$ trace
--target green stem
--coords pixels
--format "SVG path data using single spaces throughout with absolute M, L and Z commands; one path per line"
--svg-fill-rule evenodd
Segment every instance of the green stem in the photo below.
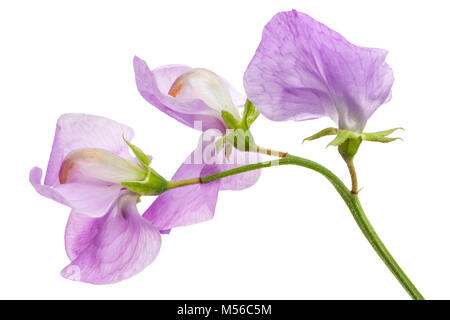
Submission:
M 386 248 L 370 223 L 363 210 L 359 201 L 357 194 L 353 194 L 337 176 L 328 169 L 317 163 L 307 159 L 293 156 L 288 154 L 285 158 L 253 164 L 250 164 L 200 178 L 201 183 L 207 183 L 219 179 L 241 173 L 268 167 L 286 165 L 297 165 L 311 169 L 325 176 L 333 185 L 347 205 L 360 229 L 371 245 L 389 269 L 412 298 L 416 300 L 423 300 L 424 298 L 409 279 Z
M 168 181 L 167 184 L 167 189 L 171 189 L 185 186 L 190 185 L 197 184 L 201 183 L 201 179 L 197 177 L 197 178 L 188 179 L 186 180 L 172 181 Z

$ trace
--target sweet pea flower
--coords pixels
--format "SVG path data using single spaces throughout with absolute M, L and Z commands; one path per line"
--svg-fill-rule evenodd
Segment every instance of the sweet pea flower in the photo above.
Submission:
M 172 180 L 181 180 L 215 173 L 253 162 L 257 162 L 259 157 L 233 148 L 231 155 L 225 155 L 225 151 L 214 152 L 215 141 L 230 129 L 223 117 L 224 110 L 236 120 L 240 120 L 238 108 L 244 105 L 246 99 L 229 85 L 227 81 L 211 71 L 204 69 L 193 68 L 182 65 L 169 65 L 150 70 L 145 61 L 135 56 L 134 61 L 135 78 L 138 90 L 145 100 L 173 118 L 190 127 L 203 132 L 198 146 L 175 173 Z M 177 226 L 183 226 L 211 219 L 214 214 L 219 190 L 241 190 L 247 188 L 256 183 L 260 174 L 259 170 L 229 177 L 207 184 L 193 185 L 166 191 L 157 198 L 143 216 L 150 220 L 161 232 Z M 207 157 L 205 152 L 208 148 L 213 150 Z
M 161 237 L 158 229 L 138 213 L 136 206 L 139 195 L 123 187 L 121 182 L 145 180 L 146 172 L 128 153 L 129 146 L 124 139 L 131 140 L 133 133 L 131 128 L 105 118 L 80 114 L 66 114 L 59 118 L 44 183 L 41 185 L 42 169 L 35 167 L 30 171 L 30 182 L 39 194 L 70 207 L 72 211 L 66 227 L 65 238 L 66 251 L 71 262 L 61 273 L 65 278 L 97 284 L 113 283 L 127 278 L 139 272 L 155 260 L 161 245 Z
M 204 131 L 211 129 L 218 130 L 225 134 L 227 126 L 222 117 L 221 111 L 228 111 L 239 120 L 239 113 L 237 107 L 243 106 L 245 102 L 245 97 L 232 88 L 227 81 L 211 71 L 199 68 L 193 68 L 183 65 L 168 65 L 150 70 L 145 61 L 134 56 L 134 66 L 137 88 L 145 100 L 178 121 L 192 128 Z M 197 124 L 201 124 L 200 128 Z
M 265 27 L 260 44 L 244 75 L 244 86 L 249 98 L 263 115 L 272 120 L 278 121 L 293 120 L 298 121 L 327 116 L 336 122 L 340 129 L 361 133 L 368 119 L 379 107 L 390 99 L 392 85 L 394 80 L 392 70 L 385 61 L 387 50 L 361 47 L 352 44 L 339 34 L 305 14 L 294 11 L 277 13 Z

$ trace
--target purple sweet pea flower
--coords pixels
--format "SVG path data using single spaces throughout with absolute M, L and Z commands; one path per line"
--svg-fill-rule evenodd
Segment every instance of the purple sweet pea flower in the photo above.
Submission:
M 204 69 L 195 69 L 187 66 L 177 65 L 169 65 L 150 70 L 145 62 L 139 58 L 134 57 L 134 66 L 137 88 L 146 101 L 180 122 L 190 127 L 203 131 L 198 148 L 190 155 L 174 175 L 172 180 L 179 180 L 211 174 L 257 161 L 260 157 L 234 149 L 226 158 L 223 150 L 215 153 L 215 140 L 226 133 L 227 126 L 222 117 L 221 111 L 227 111 L 236 119 L 241 119 L 237 107 L 244 105 L 246 98 L 230 86 L 228 82 L 211 71 Z M 150 220 L 159 230 L 166 230 L 178 226 L 183 226 L 207 220 L 213 218 L 219 190 L 241 190 L 249 187 L 257 181 L 260 175 L 260 171 L 252 171 L 203 185 L 194 185 L 166 191 L 157 198 L 143 216 Z M 208 148 L 213 149 L 212 155 L 204 156 L 204 150 Z
M 66 250 L 71 262 L 62 272 L 63 276 L 69 279 L 98 284 L 113 283 L 127 278 L 141 271 L 155 259 L 161 246 L 161 237 L 158 229 L 138 213 L 136 206 L 138 195 L 122 187 L 120 183 L 126 181 L 141 181 L 145 176 L 145 171 L 128 153 L 128 146 L 122 137 L 130 140 L 133 135 L 132 129 L 108 119 L 95 116 L 78 114 L 65 114 L 58 121 L 44 184 L 41 184 L 42 170 L 36 167 L 30 171 L 30 181 L 38 193 L 70 207 L 72 211 L 66 230 Z
M 360 47 L 353 45 L 340 35 L 307 15 L 294 10 L 290 12 L 281 12 L 274 16 L 264 29 L 261 42 L 244 75 L 244 86 L 249 98 L 263 115 L 272 120 L 279 121 L 292 120 L 299 121 L 328 116 L 338 124 L 339 128 L 358 132 L 362 131 L 367 121 L 379 106 L 390 100 L 392 84 L 394 80 L 392 70 L 385 61 L 387 51 L 379 49 Z
M 239 111 L 235 108 L 244 105 L 245 101 L 245 97 L 232 88 L 227 81 L 210 71 L 205 69 L 193 68 L 182 65 L 169 65 L 160 67 L 151 71 L 144 60 L 134 56 L 134 66 L 136 82 L 138 90 L 145 100 L 173 118 L 190 127 L 204 131 L 211 129 L 218 130 L 225 133 L 227 127 L 221 116 L 221 110 L 229 111 L 235 118 L 239 118 Z M 200 128 L 196 123 L 202 124 Z

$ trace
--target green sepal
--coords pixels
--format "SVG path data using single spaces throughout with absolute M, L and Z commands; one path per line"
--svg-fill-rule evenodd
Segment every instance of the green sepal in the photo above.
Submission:
M 250 127 L 258 117 L 260 114 L 260 113 L 256 108 L 255 110 L 251 115 L 247 117 L 247 123 L 248 127 Z
M 244 105 L 243 120 L 242 118 L 241 124 L 241 128 L 245 130 L 248 130 L 255 120 L 256 120 L 260 113 L 255 107 L 251 101 L 247 99 Z
M 398 128 L 390 129 L 388 130 L 371 133 L 363 133 L 362 136 L 363 140 L 375 142 L 388 143 L 397 140 L 402 140 L 404 139 L 398 137 L 392 138 L 386 137 L 389 135 L 399 129 L 404 130 L 404 129 L 400 127 Z
M 227 126 L 227 128 L 236 130 L 237 129 L 241 129 L 245 131 L 248 130 L 253 123 L 259 115 L 259 112 L 249 100 L 247 99 L 244 106 L 243 117 L 242 119 L 237 119 L 229 112 L 225 110 L 221 110 L 221 115 L 224 121 Z
M 122 182 L 121 185 L 130 190 L 141 195 L 158 195 L 162 193 L 167 190 L 168 181 L 151 168 L 149 168 L 146 177 L 143 181 L 132 181 Z
M 221 114 L 223 119 L 228 128 L 233 129 L 241 128 L 240 127 L 241 123 L 239 120 L 235 119 L 233 115 L 227 111 L 223 110 L 222 109 Z
M 236 119 L 230 112 L 223 110 L 221 113 L 223 119 L 228 129 L 225 135 L 216 141 L 216 152 L 220 152 L 224 147 L 227 160 L 230 157 L 233 147 L 241 151 L 247 151 L 256 150 L 257 146 L 249 129 L 250 127 L 260 114 L 258 110 L 254 106 L 251 101 L 247 99 L 244 105 L 244 110 L 242 119 Z
M 364 134 L 363 136 L 363 140 L 368 141 L 384 143 L 388 143 L 397 140 L 403 140 L 402 138 L 398 137 L 393 138 L 378 136 L 371 136 L 373 135 Z
M 138 147 L 130 142 L 123 136 L 123 140 L 124 140 L 130 148 L 140 163 L 146 171 L 146 175 L 144 180 L 140 181 L 129 181 L 121 182 L 121 185 L 129 190 L 134 192 L 140 195 L 158 195 L 162 193 L 167 190 L 168 186 L 168 181 L 158 174 L 155 170 L 150 167 L 151 159 Z
M 402 130 L 404 131 L 405 129 L 401 127 L 396 127 L 398 128 L 395 128 L 387 130 L 371 133 L 364 133 L 364 135 L 370 135 L 383 136 L 387 136 L 394 132 L 398 130 Z
M 232 114 L 224 110 L 221 113 L 225 123 L 229 129 L 224 136 L 216 141 L 216 152 L 220 152 L 225 146 L 225 154 L 228 160 L 229 158 L 233 147 L 241 151 L 257 150 L 257 146 L 249 129 L 251 125 L 259 115 L 259 112 L 249 100 L 247 99 L 244 106 L 243 118 L 238 120 L 239 119 L 234 118 Z
M 331 135 L 335 135 L 338 133 L 338 129 L 336 128 L 330 127 L 320 131 L 315 134 L 304 139 L 302 143 L 303 143 L 306 141 L 310 141 L 318 139 L 322 137 Z
M 128 141 L 127 140 L 124 136 L 122 136 L 124 141 L 125 141 L 132 151 L 138 160 L 144 168 L 148 168 L 151 162 L 151 160 L 140 148 Z

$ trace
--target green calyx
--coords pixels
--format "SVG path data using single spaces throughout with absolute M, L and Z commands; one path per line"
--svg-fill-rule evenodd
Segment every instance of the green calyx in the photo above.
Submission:
M 304 139 L 303 141 L 311 141 L 326 136 L 333 135 L 337 136 L 326 146 L 337 146 L 340 153 L 345 160 L 352 160 L 356 154 L 358 150 L 360 145 L 363 140 L 368 141 L 386 143 L 401 139 L 402 138 L 397 137 L 393 138 L 387 136 L 399 129 L 405 130 L 402 127 L 377 132 L 369 133 L 363 133 L 355 132 L 347 130 L 339 129 L 330 127 L 322 130 L 315 134 L 311 136 Z
M 147 174 L 145 179 L 141 181 L 122 182 L 121 185 L 130 190 L 141 195 L 158 195 L 162 193 L 167 190 L 168 181 L 166 180 L 154 170 L 152 168 L 148 168 Z
M 338 146 L 338 150 L 341 155 L 344 159 L 345 160 L 349 161 L 353 160 L 353 159 L 357 152 L 362 141 L 362 137 L 361 136 L 357 137 L 349 137 L 339 144 L 336 144 L 335 140 L 338 138 L 339 134 L 338 135 L 332 142 L 334 142 L 333 144 L 331 143 L 327 146 L 332 145 L 336 145 Z
M 151 162 L 151 160 L 140 148 L 135 145 L 131 143 L 123 136 L 122 137 L 124 141 L 125 141 L 132 151 L 138 160 L 144 168 L 148 168 Z
M 222 110 L 221 114 L 223 119 L 225 123 L 229 129 L 240 129 L 245 131 L 249 130 L 250 127 L 257 118 L 259 116 L 259 112 L 249 100 L 247 99 L 244 105 L 244 109 L 242 119 L 236 119 L 229 111 Z
M 141 195 L 158 195 L 162 193 L 168 189 L 168 181 L 165 179 L 153 169 L 149 166 L 152 160 L 138 147 L 128 141 L 123 137 L 124 140 L 128 145 L 146 172 L 145 180 L 137 181 L 130 181 L 122 182 L 121 185 L 130 190 Z
M 228 159 L 233 147 L 241 151 L 247 151 L 256 150 L 257 146 L 249 129 L 260 114 L 251 102 L 247 99 L 245 103 L 242 119 L 235 119 L 232 114 L 224 110 L 221 113 L 224 121 L 228 128 L 227 133 L 221 138 L 216 141 L 216 149 L 218 152 L 225 148 L 225 152 Z

